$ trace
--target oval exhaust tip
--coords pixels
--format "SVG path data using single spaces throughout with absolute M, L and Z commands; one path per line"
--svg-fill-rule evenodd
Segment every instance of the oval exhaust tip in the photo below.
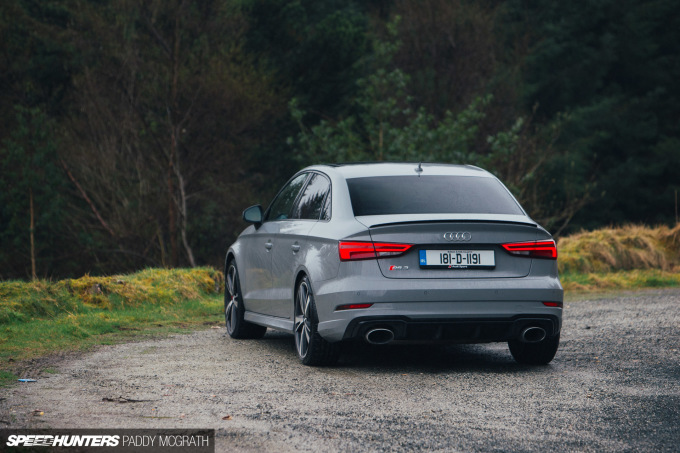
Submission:
M 378 345 L 386 344 L 390 342 L 394 339 L 394 333 L 392 330 L 385 328 L 376 328 L 372 329 L 366 333 L 365 338 L 368 343 Z
M 524 342 L 529 343 L 536 343 L 541 341 L 545 339 L 547 334 L 544 328 L 533 326 L 532 327 L 528 327 L 523 330 L 520 335 L 520 339 Z

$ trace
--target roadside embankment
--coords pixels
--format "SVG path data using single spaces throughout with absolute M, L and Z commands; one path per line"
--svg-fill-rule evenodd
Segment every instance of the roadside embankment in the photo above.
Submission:
M 190 269 L 147 269 L 133 274 L 102 277 L 85 276 L 77 279 L 68 279 L 54 282 L 43 280 L 28 282 L 12 281 L 0 282 L 0 371 L 7 378 L 7 371 L 16 362 L 60 351 L 81 350 L 96 344 L 116 343 L 133 335 L 159 334 L 185 327 L 195 327 L 204 324 L 216 324 L 221 318 L 221 294 L 223 290 L 223 274 L 211 268 Z
M 643 226 L 629 225 L 629 226 L 606 228 L 576 234 L 561 238 L 558 242 L 558 261 L 562 283 L 567 291 L 580 291 L 630 289 L 657 287 L 680 286 L 680 224 L 672 228 L 665 226 L 653 228 Z

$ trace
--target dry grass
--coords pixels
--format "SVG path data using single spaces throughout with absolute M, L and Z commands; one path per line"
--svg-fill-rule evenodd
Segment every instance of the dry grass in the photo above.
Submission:
M 633 290 L 647 288 L 659 288 L 680 287 L 680 272 L 670 272 L 652 269 L 637 270 L 602 273 L 574 274 L 563 274 L 561 277 L 561 283 L 566 292 L 586 292 L 601 291 L 624 290 Z
M 643 270 L 655 270 L 673 273 L 680 272 L 680 224 L 671 229 L 665 226 L 654 228 L 631 225 L 622 227 L 608 228 L 587 232 L 581 232 L 568 237 L 561 238 L 558 243 L 559 256 L 558 261 L 560 272 L 564 274 L 573 274 L 606 273 L 620 271 Z

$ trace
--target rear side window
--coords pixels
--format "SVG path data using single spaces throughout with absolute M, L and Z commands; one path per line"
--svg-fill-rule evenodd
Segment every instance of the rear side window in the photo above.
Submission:
M 450 214 L 459 213 L 524 215 L 523 211 L 501 183 L 496 178 L 464 176 L 394 176 L 353 178 L 347 180 L 354 216 L 406 214 Z
M 279 193 L 270 206 L 266 215 L 265 221 L 288 219 L 298 194 L 302 188 L 306 179 L 309 174 L 307 172 L 296 177 L 285 186 Z
M 310 219 L 317 220 L 321 218 L 324 210 L 325 200 L 329 197 L 330 187 L 330 181 L 325 177 L 319 174 L 313 174 L 303 193 L 293 211 L 291 218 L 302 219 Z

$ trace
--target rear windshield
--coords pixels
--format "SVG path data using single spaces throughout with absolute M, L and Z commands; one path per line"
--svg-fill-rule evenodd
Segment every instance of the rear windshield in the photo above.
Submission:
M 451 214 L 456 213 L 524 215 L 523 211 L 501 183 L 496 178 L 463 176 L 415 176 L 389 176 L 354 178 L 347 180 L 353 209 L 355 216 L 404 214 Z

